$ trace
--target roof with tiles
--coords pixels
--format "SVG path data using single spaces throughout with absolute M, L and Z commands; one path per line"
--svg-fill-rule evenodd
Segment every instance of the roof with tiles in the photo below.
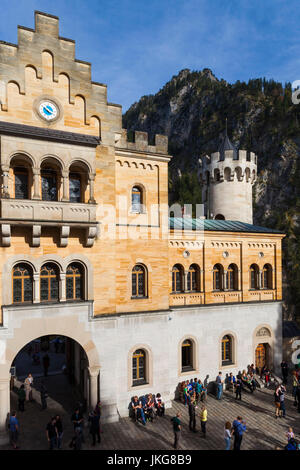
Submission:
M 77 145 L 83 145 L 96 147 L 100 142 L 99 138 L 94 136 L 84 134 L 62 131 L 57 130 L 19 124 L 12 123 L 8 122 L 0 121 L 0 134 L 5 135 L 9 135 L 25 137 L 33 139 L 37 139 L 51 141 L 66 143 L 69 143 Z
M 179 230 L 185 229 L 186 230 L 212 231 L 227 232 L 236 232 L 259 233 L 284 234 L 281 231 L 237 221 L 222 220 L 204 219 L 198 219 L 186 217 L 173 217 L 175 218 L 169 217 L 169 225 L 170 229 Z

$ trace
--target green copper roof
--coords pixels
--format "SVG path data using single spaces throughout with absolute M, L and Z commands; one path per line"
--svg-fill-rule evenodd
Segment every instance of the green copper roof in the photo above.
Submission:
M 263 233 L 284 234 L 281 231 L 237 221 L 222 220 L 206 219 L 201 219 L 174 217 L 176 218 L 169 218 L 169 225 L 170 229 L 175 229 L 182 230 L 183 228 L 186 230 L 212 231 L 233 232 Z

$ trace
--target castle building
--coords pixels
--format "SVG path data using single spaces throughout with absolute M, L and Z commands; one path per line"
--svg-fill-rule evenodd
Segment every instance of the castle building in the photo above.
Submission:
M 0 41 L 0 157 L 1 172 L 0 319 L 0 440 L 5 441 L 5 421 L 10 408 L 10 370 L 16 355 L 30 341 L 44 336 L 61 335 L 69 339 L 70 354 L 74 376 L 91 406 L 100 398 L 103 406 L 103 421 L 115 421 L 128 414 L 128 404 L 132 396 L 159 391 L 169 407 L 179 382 L 195 377 L 213 381 L 219 371 L 236 373 L 252 363 L 260 365 L 264 362 L 276 369 L 281 360 L 282 333 L 281 306 L 281 232 L 252 225 L 252 187 L 256 173 L 256 155 L 233 149 L 227 137 L 218 152 L 203 162 L 202 180 L 208 203 L 207 218 L 168 217 L 168 142 L 166 136 L 156 135 L 154 144 L 149 144 L 146 132 L 135 132 L 134 143 L 128 140 L 126 130 L 122 129 L 122 107 L 107 101 L 107 86 L 91 80 L 91 64 L 75 58 L 75 41 L 60 36 L 58 17 L 35 11 L 35 29 L 18 26 L 18 45 Z

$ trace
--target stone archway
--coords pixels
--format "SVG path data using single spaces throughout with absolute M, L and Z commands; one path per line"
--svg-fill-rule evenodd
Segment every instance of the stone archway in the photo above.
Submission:
M 7 340 L 2 340 L 0 347 L 0 444 L 4 444 L 8 442 L 7 426 L 7 417 L 10 412 L 10 367 L 15 357 L 24 346 L 37 338 L 52 335 L 62 336 L 70 338 L 80 345 L 86 354 L 88 361 L 89 401 L 89 406 L 94 407 L 98 399 L 98 379 L 100 368 L 98 353 L 90 333 L 79 320 L 78 316 L 73 314 L 61 316 L 58 320 L 57 314 L 53 316 L 45 314 L 44 318 L 35 316 L 25 318 L 14 321 L 14 327 Z
M 257 327 L 254 332 L 253 339 L 253 355 L 255 367 L 256 367 L 260 370 L 263 365 L 264 365 L 271 369 L 273 368 L 273 362 L 274 346 L 273 348 L 274 340 L 274 335 L 273 331 L 269 325 L 264 324 Z

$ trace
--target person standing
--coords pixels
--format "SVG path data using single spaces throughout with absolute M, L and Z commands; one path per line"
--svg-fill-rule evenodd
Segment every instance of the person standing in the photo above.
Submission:
M 217 399 L 220 400 L 221 400 L 223 392 L 223 386 L 222 373 L 220 370 L 219 373 L 217 377 L 216 376 L 217 392 Z
M 292 373 L 292 395 L 294 399 L 294 406 L 297 406 L 297 395 L 298 379 L 296 371 L 294 370 Z
M 89 416 L 88 420 L 90 424 L 90 434 L 92 435 L 93 443 L 92 441 L 92 446 L 95 446 L 96 444 L 96 436 L 99 445 L 101 441 L 100 432 L 100 416 L 98 415 L 93 411 L 91 411 Z
M 47 425 L 46 430 L 46 436 L 49 443 L 49 450 L 52 450 L 57 447 L 57 439 L 58 435 L 57 434 L 56 421 L 55 417 L 52 417 L 50 421 Z
M 290 439 L 295 439 L 295 434 L 294 436 L 293 428 L 291 427 L 288 428 L 287 437 L 287 438 L 288 443 Z
M 235 389 L 236 396 L 235 398 L 236 400 L 239 399 L 241 400 L 242 387 L 242 381 L 240 377 L 239 376 L 236 380 L 236 391 Z
M 196 401 L 194 397 L 192 397 L 190 402 L 188 406 L 189 412 L 189 427 L 190 431 L 195 432 L 196 432 Z
M 205 404 L 203 404 L 201 408 L 200 417 L 201 427 L 202 435 L 205 439 L 206 437 L 206 432 L 207 414 L 207 410 Z
M 297 408 L 298 413 L 300 413 L 300 384 L 299 381 L 297 387 L 296 391 L 297 405 L 298 405 Z
M 172 424 L 173 422 L 174 441 L 174 446 L 173 444 L 174 449 L 178 449 L 180 439 L 181 429 L 181 422 L 180 420 L 181 414 L 178 412 L 175 417 L 171 418 Z
M 232 424 L 234 437 L 234 450 L 240 450 L 241 445 L 243 436 L 243 434 L 246 430 L 246 424 L 242 419 L 242 417 L 238 416 L 233 422 Z
M 47 353 L 46 353 L 43 358 L 43 362 L 44 374 L 45 377 L 48 376 L 48 371 L 50 364 L 50 359 Z
M 94 413 L 100 417 L 101 417 L 101 401 L 98 401 L 95 407 L 94 412 Z
M 76 430 L 78 428 L 80 432 L 81 437 L 81 441 L 84 442 L 83 433 L 83 420 L 84 422 L 83 416 L 78 407 L 73 414 L 71 418 L 72 422 L 73 422 L 75 434 L 75 438 L 77 437 Z
M 280 385 L 277 385 L 277 386 L 274 393 L 275 411 L 275 418 L 277 419 L 280 415 Z
M 24 406 L 26 395 L 24 385 L 23 383 L 20 387 L 20 389 L 18 391 L 18 407 L 19 411 L 24 412 Z
M 14 449 L 18 449 L 17 443 L 18 439 L 19 431 L 19 422 L 16 413 L 16 411 L 13 411 L 9 419 L 9 426 L 10 438 L 10 442 Z
M 24 382 L 25 391 L 26 397 L 26 401 L 32 401 L 32 392 L 33 378 L 31 373 L 29 373 Z
M 61 417 L 60 415 L 56 415 L 55 420 L 56 420 L 55 427 L 56 425 L 57 435 L 57 448 L 59 449 L 63 448 L 62 447 L 63 427 Z
M 224 437 L 225 443 L 225 450 L 230 450 L 231 446 L 231 441 L 233 432 L 232 427 L 230 422 L 229 421 L 225 423 Z
M 282 386 L 281 384 L 280 389 L 279 397 L 280 399 L 280 417 L 286 418 L 285 417 L 286 413 L 285 404 L 285 395 L 286 389 L 283 384 Z
M 40 392 L 41 402 L 42 410 L 46 409 L 47 407 L 47 398 L 48 396 L 46 387 L 44 381 L 42 381 L 41 384 Z

